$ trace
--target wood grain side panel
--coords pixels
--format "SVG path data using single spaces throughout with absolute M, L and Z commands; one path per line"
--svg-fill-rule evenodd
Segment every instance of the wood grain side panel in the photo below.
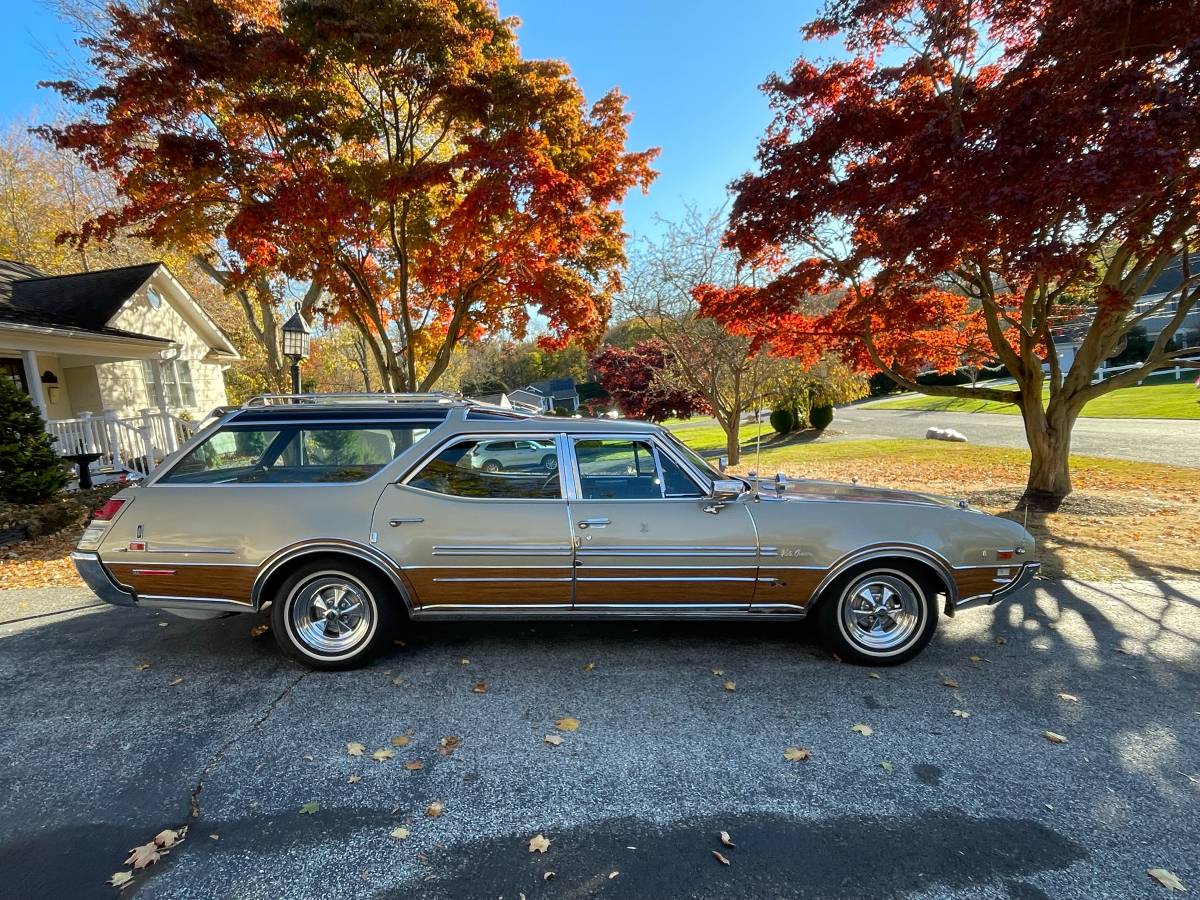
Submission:
M 572 570 L 570 566 L 529 568 L 496 566 L 487 568 L 457 567 L 407 568 L 404 573 L 416 596 L 416 603 L 422 607 L 446 604 L 492 604 L 521 605 L 570 604 L 572 595 Z
M 755 597 L 755 604 L 787 604 L 806 607 L 812 598 L 813 593 L 828 571 L 787 567 L 761 567 L 760 572 L 760 581 Z
M 963 599 L 984 594 L 989 594 L 994 592 L 1004 585 L 995 581 L 996 577 L 1015 577 L 1020 567 L 993 567 L 985 567 L 955 570 L 953 575 L 957 588 L 959 597 Z M 1000 576 L 997 572 L 1007 568 L 1008 575 Z
M 252 586 L 258 570 L 252 566 L 204 565 L 177 565 L 139 562 L 135 563 L 105 563 L 117 581 L 132 588 L 139 595 L 174 597 L 199 597 L 225 599 L 250 604 Z
M 684 569 L 582 565 L 576 571 L 575 604 L 677 603 L 682 604 L 726 603 L 750 603 L 754 595 L 756 570 L 753 566 L 742 568 L 694 568 Z

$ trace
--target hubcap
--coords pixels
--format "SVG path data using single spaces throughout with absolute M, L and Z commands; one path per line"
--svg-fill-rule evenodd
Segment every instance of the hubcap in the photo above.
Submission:
M 298 637 L 307 645 L 317 651 L 334 654 L 347 651 L 359 643 L 370 630 L 373 619 L 373 609 L 362 587 L 344 576 L 333 574 L 318 577 L 300 587 L 291 605 L 290 616 L 293 629 Z
M 920 601 L 915 590 L 905 579 L 887 574 L 876 573 L 867 576 L 851 585 L 842 597 L 841 612 L 845 631 L 852 640 L 870 650 L 881 651 L 894 650 L 906 644 L 918 629 L 920 618 Z

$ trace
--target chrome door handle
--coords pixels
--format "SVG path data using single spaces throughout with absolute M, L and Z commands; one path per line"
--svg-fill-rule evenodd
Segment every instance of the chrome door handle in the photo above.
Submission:
M 611 519 L 604 517 L 579 520 L 577 527 L 585 530 L 592 527 L 604 527 L 611 524 Z
M 424 522 L 423 517 L 404 517 L 402 518 L 393 518 L 389 520 L 389 526 L 396 527 L 405 524 L 419 524 Z

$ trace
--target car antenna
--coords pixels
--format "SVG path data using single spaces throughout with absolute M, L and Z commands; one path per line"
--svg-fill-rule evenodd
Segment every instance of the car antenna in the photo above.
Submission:
M 761 481 L 762 477 L 761 458 L 761 411 L 759 403 L 755 403 L 756 435 L 756 461 L 755 463 L 757 475 L 755 482 L 756 495 L 760 494 Z

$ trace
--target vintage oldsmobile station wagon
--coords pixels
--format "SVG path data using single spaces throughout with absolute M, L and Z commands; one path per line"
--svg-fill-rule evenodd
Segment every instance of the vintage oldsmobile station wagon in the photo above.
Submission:
M 269 603 L 273 633 L 284 651 L 313 668 L 343 668 L 360 664 L 391 641 L 402 621 L 501 618 L 766 618 L 787 620 L 815 614 L 825 643 L 844 660 L 881 666 L 910 660 L 931 640 L 940 614 L 998 602 L 1028 583 L 1037 571 L 1032 538 L 1019 524 L 975 511 L 965 503 L 917 493 L 811 481 L 761 483 L 726 477 L 664 429 L 643 422 L 539 417 L 443 394 L 375 395 L 264 396 L 223 414 L 159 467 L 144 484 L 121 491 L 95 513 L 72 556 L 81 575 L 100 598 L 118 606 L 162 608 L 192 619 L 258 611 Z M 532 442 L 548 453 L 501 455 L 485 466 L 477 450 L 508 442 Z

